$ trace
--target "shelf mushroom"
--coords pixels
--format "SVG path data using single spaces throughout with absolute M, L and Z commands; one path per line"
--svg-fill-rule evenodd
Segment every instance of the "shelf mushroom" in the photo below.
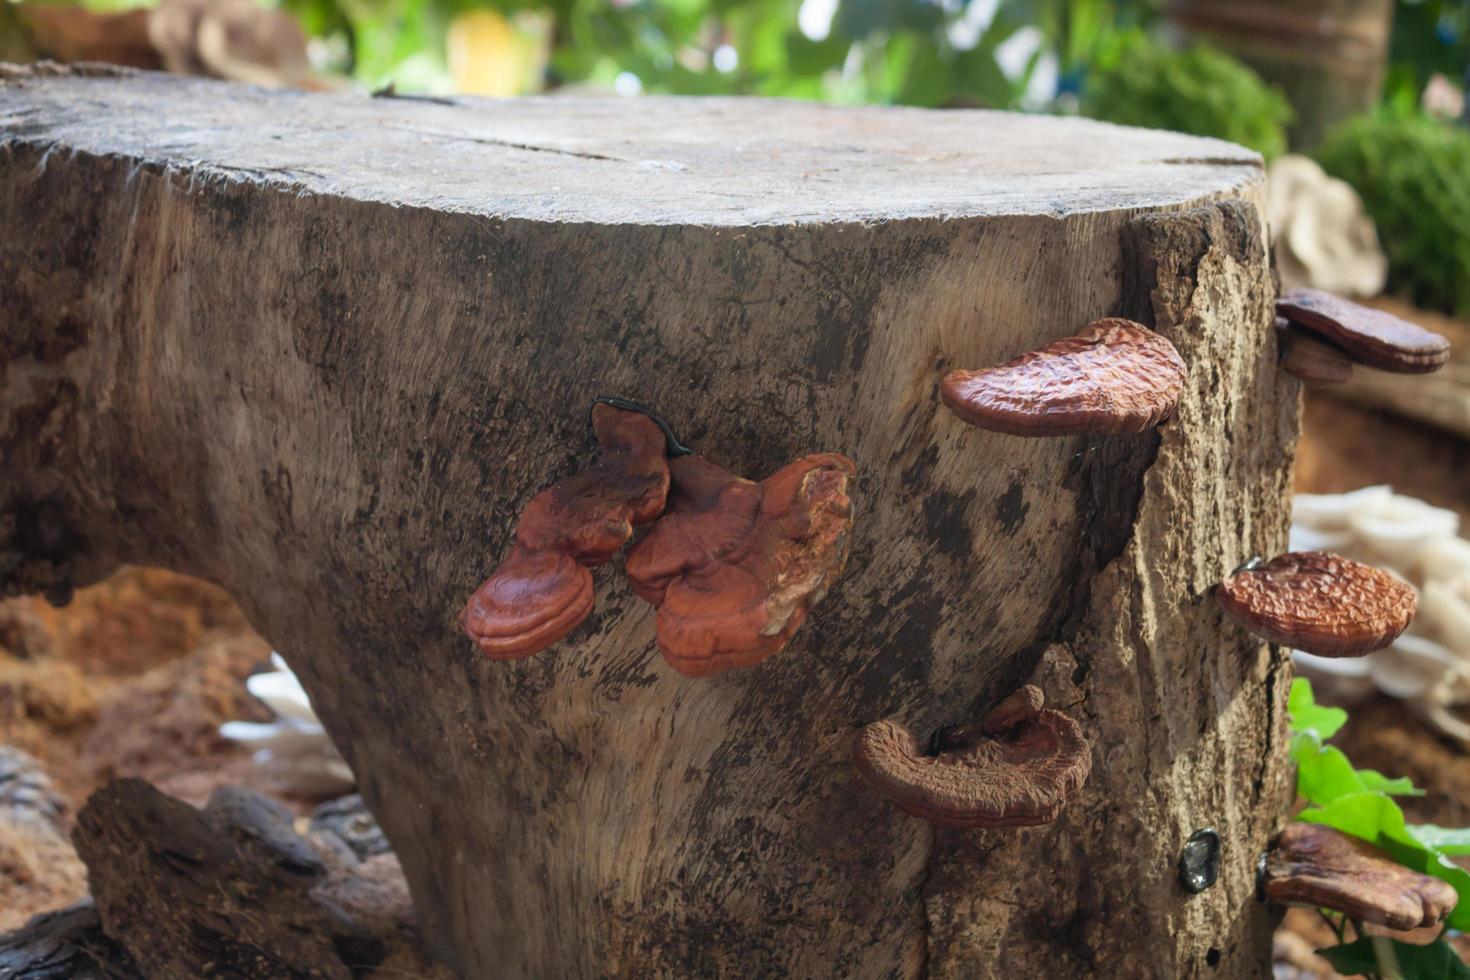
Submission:
M 633 592 L 657 607 L 657 637 L 664 658 L 679 672 L 693 678 L 757 664 L 781 650 L 842 571 L 847 556 L 852 510 L 847 488 L 856 471 L 851 459 L 835 453 L 802 457 L 758 483 L 735 476 L 695 454 L 669 461 L 672 486 L 669 510 L 630 554 L 625 565 Z
M 1041 690 L 1029 684 L 1006 699 L 977 724 L 941 729 L 931 742 L 931 754 L 926 754 L 917 736 L 895 719 L 887 719 L 865 726 L 853 742 L 853 759 L 857 773 L 865 783 L 902 810 L 938 826 L 964 829 L 1033 826 L 1052 822 L 1083 785 L 1091 767 L 1090 747 L 1076 722 L 1063 713 L 1045 708 Z
M 1386 572 L 1326 551 L 1289 552 L 1263 564 L 1247 564 L 1223 580 L 1216 588 L 1216 597 L 1224 612 L 1247 629 L 1269 641 L 1325 657 L 1356 657 L 1389 646 L 1408 626 L 1417 610 L 1414 589 Z
M 461 615 L 461 626 L 491 659 L 518 659 L 536 654 L 575 629 L 592 610 L 594 591 L 590 568 L 608 562 L 631 537 L 633 526 L 653 520 L 663 512 L 669 485 L 665 432 L 646 414 L 596 404 L 590 418 L 602 455 L 593 466 L 534 496 L 523 512 L 510 553 L 470 598 Z
M 1446 338 L 1386 312 L 1368 307 L 1319 290 L 1302 288 L 1290 290 L 1276 300 L 1276 313 L 1295 327 L 1312 333 L 1337 347 L 1354 362 L 1388 372 L 1413 374 L 1435 372 L 1448 361 L 1451 346 Z
M 1457 892 L 1451 884 L 1400 865 L 1378 848 L 1330 827 L 1302 822 L 1289 823 L 1263 858 L 1259 891 L 1264 900 L 1278 904 L 1323 908 L 1343 913 L 1353 919 L 1400 931 L 1436 925 L 1444 920 L 1457 904 Z
M 1181 396 L 1187 372 L 1183 360 L 1168 339 L 1135 322 L 1119 318 L 1098 319 L 1075 336 L 1064 338 L 999 366 L 978 370 L 956 370 L 945 377 L 940 388 L 943 403 L 963 421 L 984 429 L 1021 436 L 1139 433 L 1156 426 L 1171 414 Z
M 1277 317 L 1275 322 L 1280 366 L 1285 372 L 1313 387 L 1348 382 L 1353 376 L 1353 360 L 1340 348 L 1304 330 L 1294 327 L 1285 318 Z

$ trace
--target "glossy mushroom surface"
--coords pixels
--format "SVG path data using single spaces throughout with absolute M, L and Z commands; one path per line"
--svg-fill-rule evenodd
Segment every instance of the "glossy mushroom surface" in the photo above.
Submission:
M 1267 853 L 1263 871 L 1262 888 L 1266 900 L 1277 904 L 1316 907 L 1338 911 L 1358 921 L 1379 924 L 1398 931 L 1436 925 L 1444 920 L 1457 904 L 1457 892 L 1449 883 L 1405 867 L 1374 846 L 1329 827 L 1301 822 L 1290 822 Z
M 1023 436 L 1139 433 L 1157 425 L 1172 413 L 1183 391 L 1187 371 L 1182 359 L 1170 341 L 1140 324 L 1118 317 L 1097 320 L 1078 334 L 1057 341 L 999 366 L 980 370 L 951 372 L 941 383 L 941 397 L 945 405 L 965 422 L 988 430 Z
M 1310 388 L 1349 381 L 1353 375 L 1353 361 L 1345 351 L 1331 343 L 1278 317 L 1276 323 L 1280 366 L 1287 373 L 1297 378 Z
M 625 567 L 634 592 L 657 607 L 657 632 L 660 649 L 672 667 L 691 678 L 757 664 L 782 649 L 845 567 L 853 511 L 847 487 L 856 472 L 852 461 L 836 453 L 803 457 L 759 483 L 737 477 L 697 455 L 671 460 L 672 490 L 669 511 L 630 553 Z
M 1022 698 L 1009 698 L 977 725 L 946 729 L 948 736 L 935 739 L 942 751 L 926 755 L 917 736 L 897 720 L 888 719 L 868 725 L 857 734 L 853 744 L 853 763 L 863 781 L 902 810 L 938 826 L 966 829 L 1030 826 L 1052 822 L 1081 788 L 1091 769 L 1090 749 L 1077 723 L 1063 713 L 1041 707 L 1040 690 L 1028 685 Z
M 590 568 L 608 562 L 631 537 L 633 526 L 653 520 L 663 512 L 669 485 L 664 432 L 646 415 L 597 404 L 592 411 L 592 425 L 602 453 L 595 464 L 535 496 L 523 511 L 512 548 L 493 574 L 474 592 L 461 615 L 461 625 L 485 654 L 493 659 L 515 659 L 531 656 L 572 632 L 593 608 L 594 588 Z
M 1364 306 L 1323 291 L 1311 289 L 1293 289 L 1276 301 L 1277 314 L 1294 324 L 1318 334 L 1338 345 L 1354 360 L 1369 367 L 1396 373 L 1429 373 L 1443 366 L 1450 356 L 1450 344 L 1445 337 L 1388 313 Z
M 1407 627 L 1415 615 L 1417 600 L 1412 587 L 1381 570 L 1326 551 L 1289 552 L 1257 567 L 1243 567 L 1224 579 L 1216 588 L 1216 598 L 1225 612 L 1240 625 L 1269 641 L 1325 657 L 1357 657 L 1389 646 Z

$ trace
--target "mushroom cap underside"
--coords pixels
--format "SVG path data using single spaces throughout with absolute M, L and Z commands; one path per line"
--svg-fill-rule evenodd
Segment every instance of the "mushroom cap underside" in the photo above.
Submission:
M 1404 931 L 1442 923 L 1457 904 L 1458 894 L 1449 883 L 1402 866 L 1378 848 L 1330 827 L 1302 822 L 1290 822 L 1267 853 L 1263 889 L 1266 899 L 1279 904 L 1318 907 L 1342 912 L 1352 918 Z
M 1320 290 L 1295 288 L 1277 299 L 1276 306 L 1278 315 L 1335 343 L 1356 361 L 1370 367 L 1398 373 L 1427 373 L 1437 370 L 1448 361 L 1451 346 L 1445 337 L 1386 312 L 1368 307 Z

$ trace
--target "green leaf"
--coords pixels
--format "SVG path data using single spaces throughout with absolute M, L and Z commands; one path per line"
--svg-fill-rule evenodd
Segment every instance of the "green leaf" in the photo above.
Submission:
M 1426 945 L 1414 945 L 1386 937 L 1368 936 L 1354 942 L 1318 950 L 1337 972 L 1347 976 L 1373 974 L 1385 977 L 1401 977 L 1405 980 L 1470 980 L 1470 968 L 1463 963 L 1452 948 L 1440 938 Z
M 1346 723 L 1348 715 L 1344 709 L 1316 705 L 1310 681 L 1300 677 L 1293 680 L 1289 693 L 1288 710 L 1291 731 L 1296 733 L 1315 732 L 1321 740 L 1330 739 Z
M 1360 793 L 1369 789 L 1344 753 L 1334 747 L 1323 745 L 1315 732 L 1308 731 L 1292 737 L 1290 753 L 1298 767 L 1297 790 L 1299 795 L 1314 804 L 1324 806 L 1347 794 Z
M 1455 887 L 1460 901 L 1448 918 L 1449 926 L 1463 931 L 1470 930 L 1470 873 L 1451 862 L 1447 857 L 1416 839 L 1407 826 L 1401 810 L 1389 796 L 1379 792 L 1363 792 L 1343 795 L 1324 806 L 1307 808 L 1298 815 L 1299 820 L 1333 827 L 1384 849 L 1397 863 L 1443 880 Z
M 1426 847 L 1448 856 L 1457 856 L 1470 855 L 1470 828 L 1445 828 L 1430 824 L 1407 825 L 1408 832 L 1418 841 Z
M 1369 769 L 1357 769 L 1356 774 L 1365 790 L 1382 792 L 1391 796 L 1425 796 L 1425 791 L 1415 787 L 1409 777 L 1389 778 L 1377 771 Z

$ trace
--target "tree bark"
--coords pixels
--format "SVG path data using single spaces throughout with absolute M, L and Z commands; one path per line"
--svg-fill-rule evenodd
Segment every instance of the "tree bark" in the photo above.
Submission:
M 1290 799 L 1283 733 L 1288 660 L 1223 621 L 1209 588 L 1248 556 L 1283 549 L 1297 387 L 1275 370 L 1259 159 L 1234 145 L 1068 119 L 732 100 L 415 100 L 283 95 L 135 73 L 104 77 L 14 71 L 0 92 L 0 266 L 0 407 L 10 591 L 64 591 L 123 562 L 161 564 L 222 583 L 296 668 L 405 867 L 422 926 L 442 958 L 465 976 L 607 976 L 1262 976 L 1273 917 L 1253 900 L 1254 864 Z M 487 662 L 456 629 L 458 609 L 508 545 L 521 504 L 589 456 L 584 408 L 606 393 L 653 405 L 714 462 L 757 479 L 805 451 L 843 451 L 859 465 L 849 570 L 784 652 L 757 668 L 690 682 L 659 660 L 650 608 L 631 595 L 617 565 L 599 572 L 595 614 L 567 640 L 525 662 Z M 918 731 L 973 718 L 1033 674 L 1093 740 L 1093 776 L 1054 825 L 996 832 L 936 831 L 873 797 L 853 779 L 847 745 L 859 726 L 895 714 Z M 1145 321 L 1177 344 L 1191 372 L 1176 418 L 1143 437 L 1030 440 L 976 431 L 942 409 L 936 387 L 946 370 L 997 363 L 1112 313 Z M 1210 825 L 1224 840 L 1219 883 L 1193 897 L 1179 885 L 1177 861 L 1188 834 Z

